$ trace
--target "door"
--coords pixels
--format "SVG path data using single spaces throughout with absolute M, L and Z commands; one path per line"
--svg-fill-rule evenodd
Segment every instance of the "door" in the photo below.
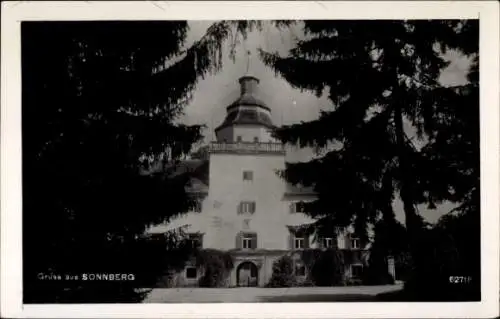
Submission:
M 243 287 L 253 287 L 258 286 L 258 269 L 256 265 L 252 262 L 242 262 L 238 267 L 237 272 L 237 277 L 238 286 Z

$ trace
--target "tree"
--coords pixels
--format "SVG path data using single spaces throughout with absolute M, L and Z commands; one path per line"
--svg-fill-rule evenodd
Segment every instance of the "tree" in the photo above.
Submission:
M 479 76 L 477 48 L 464 46 L 460 49 L 467 53 L 472 53 L 472 63 L 469 70 L 468 81 L 465 85 L 450 88 L 440 104 L 443 112 L 450 114 L 437 124 L 439 128 L 437 133 L 422 150 L 424 157 L 431 163 L 426 170 L 420 170 L 422 187 L 429 190 L 429 202 L 446 200 L 459 204 L 456 208 L 442 217 L 429 233 L 427 240 L 432 249 L 426 252 L 428 262 L 420 273 L 408 283 L 415 290 L 426 290 L 426 284 L 433 281 L 435 288 L 432 292 L 435 299 L 464 300 L 481 300 L 480 271 L 480 191 L 479 130 Z M 457 274 L 471 280 L 465 284 L 456 284 L 449 281 L 450 275 Z M 477 34 L 478 25 L 469 25 L 468 33 Z
M 405 279 L 407 274 L 411 267 L 411 258 L 409 258 L 409 251 L 407 233 L 405 228 L 400 222 L 395 219 L 381 219 L 375 223 L 373 242 L 370 251 L 369 267 L 365 273 L 366 277 L 364 281 L 368 284 L 385 284 L 393 282 L 394 279 Z M 388 271 L 388 258 L 390 255 L 394 260 L 396 278 L 390 278 Z
M 335 249 L 307 249 L 301 251 L 301 259 L 303 260 L 308 271 L 308 279 L 316 286 L 336 286 L 345 284 L 344 271 L 346 265 L 345 258 L 345 252 L 342 252 Z
M 423 177 L 421 180 L 422 188 L 429 190 L 429 202 L 448 200 L 460 205 L 453 211 L 468 214 L 478 215 L 480 211 L 480 164 L 479 157 L 480 147 L 479 90 L 478 54 L 474 54 L 468 75 L 468 83 L 464 85 L 450 88 L 441 102 L 442 114 L 449 114 L 436 124 L 438 131 L 429 141 L 427 145 L 422 149 L 423 157 L 433 164 L 426 170 L 419 171 Z
M 473 39 L 473 44 L 466 53 L 476 52 L 478 40 L 474 27 L 478 21 L 411 20 L 407 21 L 305 21 L 303 28 L 307 39 L 299 41 L 285 58 L 277 54 L 261 51 L 262 60 L 295 87 L 322 95 L 325 91 L 333 105 L 332 110 L 322 112 L 317 120 L 283 127 L 277 130 L 275 135 L 284 142 L 326 150 L 326 154 L 308 162 L 288 164 L 283 176 L 290 182 L 313 187 L 319 195 L 317 200 L 305 206 L 306 211 L 322 223 L 334 221 L 337 225 L 344 226 L 354 222 L 358 233 L 366 235 L 366 224 L 375 222 L 381 215 L 388 219 L 394 214 L 391 204 L 397 195 L 402 200 L 412 254 L 418 254 L 419 236 L 423 227 L 417 208 L 417 204 L 434 202 L 434 190 L 429 183 L 423 183 L 418 175 L 430 162 L 419 149 L 404 127 L 411 126 L 416 132 L 414 138 L 421 143 L 434 138 L 442 128 L 443 119 L 453 119 L 449 109 L 443 110 L 442 102 L 453 90 L 443 87 L 438 81 L 442 69 L 448 65 L 441 54 L 450 48 L 459 48 L 464 39 Z
M 23 244 L 24 302 L 136 302 L 143 297 L 133 289 L 141 285 L 146 288 L 164 266 L 175 267 L 184 254 L 180 231 L 167 234 L 158 244 L 151 245 L 151 238 L 142 236 L 148 226 L 168 221 L 174 216 L 182 214 L 196 203 L 184 192 L 190 174 L 174 174 L 179 159 L 190 151 L 193 144 L 201 139 L 200 126 L 177 125 L 176 120 L 189 100 L 199 78 L 221 68 L 223 43 L 227 37 L 243 33 L 250 23 L 221 21 L 213 24 L 202 38 L 187 49 L 182 49 L 189 26 L 186 21 L 152 22 L 22 22 L 23 130 Z M 82 273 L 131 273 L 136 275 L 134 282 L 81 282 Z M 40 273 L 69 274 L 80 276 L 80 281 L 42 281 L 37 278 Z M 150 173 L 150 164 L 160 160 L 169 168 L 166 172 Z M 36 252 L 43 252 L 43 259 Z

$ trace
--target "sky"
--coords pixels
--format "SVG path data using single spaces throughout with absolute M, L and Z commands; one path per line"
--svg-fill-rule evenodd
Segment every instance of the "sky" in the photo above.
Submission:
M 264 65 L 257 56 L 257 50 L 261 48 L 266 51 L 279 53 L 284 56 L 303 35 L 299 26 L 294 27 L 289 30 L 279 30 L 274 27 L 264 23 L 262 31 L 250 32 L 246 40 L 241 39 L 240 43 L 236 46 L 237 53 L 235 61 L 230 59 L 228 49 L 223 56 L 223 69 L 214 75 L 210 75 L 199 81 L 193 95 L 193 99 L 186 108 L 180 121 L 186 124 L 203 124 L 207 127 L 204 132 L 204 143 L 215 140 L 213 129 L 222 122 L 226 114 L 226 107 L 240 95 L 238 79 L 247 72 L 247 63 L 249 73 L 259 78 L 260 82 L 258 96 L 271 108 L 274 125 L 284 125 L 312 120 L 318 117 L 320 110 L 327 110 L 332 106 L 325 96 L 319 98 L 311 93 L 292 88 L 286 81 L 269 68 Z M 465 83 L 469 60 L 455 52 L 450 52 L 444 56 L 452 63 L 442 72 L 440 80 L 443 85 L 457 85 Z M 201 38 L 213 21 L 191 21 L 189 25 L 190 29 L 184 46 L 189 47 L 195 41 Z M 441 216 L 452 208 L 451 204 L 440 205 L 436 210 L 429 210 L 424 207 L 419 207 L 420 212 L 427 221 L 433 223 Z M 293 148 L 287 155 L 286 161 L 307 161 L 313 155 L 310 149 Z M 398 220 L 404 222 L 401 201 L 395 200 L 394 207 Z M 249 60 L 247 56 L 247 51 L 252 52 Z

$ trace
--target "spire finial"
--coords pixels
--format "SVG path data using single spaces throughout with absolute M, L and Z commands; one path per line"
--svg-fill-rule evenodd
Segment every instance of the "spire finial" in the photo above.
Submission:
M 246 74 L 248 75 L 250 68 L 250 67 L 251 51 L 249 50 L 248 49 L 246 53 L 247 55 L 247 61 Z

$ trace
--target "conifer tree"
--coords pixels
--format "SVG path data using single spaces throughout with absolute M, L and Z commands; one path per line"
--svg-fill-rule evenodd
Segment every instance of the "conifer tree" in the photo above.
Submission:
M 443 153 L 437 141 L 445 142 L 448 138 L 445 133 L 449 126 L 459 131 L 453 111 L 457 106 L 449 100 L 455 89 L 443 87 L 439 80 L 442 70 L 449 64 L 442 55 L 447 49 L 458 49 L 467 54 L 476 53 L 478 44 L 477 21 L 403 20 L 397 21 L 305 21 L 303 27 L 307 39 L 299 41 L 287 56 L 261 51 L 263 61 L 289 82 L 293 87 L 314 92 L 318 95 L 327 94 L 333 105 L 331 110 L 321 112 L 319 119 L 283 127 L 276 131 L 276 136 L 284 142 L 313 147 L 326 152 L 308 162 L 288 164 L 283 174 L 288 181 L 295 184 L 312 185 L 319 195 L 317 200 L 304 206 L 309 215 L 319 219 L 318 224 L 331 223 L 345 227 L 353 222 L 359 234 L 366 234 L 367 223 L 374 223 L 380 216 L 391 219 L 394 215 L 392 203 L 397 196 L 403 203 L 406 227 L 411 240 L 412 254 L 418 254 L 418 243 L 423 223 L 417 208 L 418 204 L 426 203 L 432 205 L 444 199 L 450 200 L 449 192 L 459 193 L 462 187 L 472 188 L 471 180 L 461 179 L 454 184 L 448 184 L 449 188 L 432 186 L 438 177 L 424 171 L 436 162 L 430 156 Z M 470 121 L 476 121 L 478 114 L 477 103 L 463 108 L 463 112 L 476 114 Z M 443 159 L 451 160 L 462 155 L 450 147 Z M 434 147 L 422 152 L 414 141 L 424 144 L 430 140 Z M 472 152 L 469 165 L 478 165 L 478 152 Z M 406 126 L 411 126 L 416 136 L 410 136 Z M 476 136 L 473 128 L 463 134 L 472 134 L 469 138 Z M 446 172 L 455 170 L 452 160 Z
M 200 126 L 185 126 L 177 122 L 199 79 L 209 73 L 218 71 L 221 67 L 223 43 L 228 37 L 244 33 L 251 22 L 223 21 L 212 24 L 204 36 L 187 49 L 183 49 L 188 29 L 187 21 L 154 22 L 22 22 L 23 130 L 23 244 L 24 302 L 138 302 L 143 296 L 133 288 L 150 285 L 156 275 L 167 267 L 179 266 L 182 256 L 179 232 L 170 232 L 165 240 L 145 245 L 143 235 L 148 226 L 161 223 L 187 211 L 196 203 L 184 191 L 189 179 L 188 174 L 173 174 L 177 163 L 201 137 Z M 137 277 L 132 282 L 82 282 L 82 273 L 132 273 Z M 68 274 L 80 276 L 75 282 L 39 279 L 40 274 Z M 150 164 L 160 160 L 170 169 L 160 173 L 150 173 Z

